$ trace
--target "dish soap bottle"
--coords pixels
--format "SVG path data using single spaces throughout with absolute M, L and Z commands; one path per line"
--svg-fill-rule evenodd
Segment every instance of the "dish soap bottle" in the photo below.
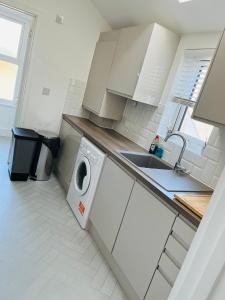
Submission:
M 157 135 L 156 136 L 152 142 L 152 143 L 150 147 L 149 152 L 151 154 L 155 154 L 157 150 L 159 143 L 160 137 L 161 136 Z
M 160 142 L 156 150 L 155 155 L 156 156 L 161 159 L 162 157 L 163 159 L 164 152 L 164 148 L 162 144 Z

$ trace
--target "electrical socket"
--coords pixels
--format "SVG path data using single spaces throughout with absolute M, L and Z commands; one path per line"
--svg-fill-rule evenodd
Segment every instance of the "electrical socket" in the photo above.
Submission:
M 42 95 L 47 96 L 51 95 L 50 94 L 50 88 L 44 87 L 43 87 L 42 91 Z
M 64 23 L 64 16 L 60 15 L 56 15 L 56 19 L 55 20 L 57 24 L 63 25 Z

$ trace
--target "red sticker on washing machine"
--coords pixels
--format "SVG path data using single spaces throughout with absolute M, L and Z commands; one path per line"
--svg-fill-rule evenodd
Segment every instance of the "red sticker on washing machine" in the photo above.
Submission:
M 80 215 L 84 215 L 85 209 L 85 207 L 81 201 L 80 200 L 79 207 L 79 212 L 82 214 Z

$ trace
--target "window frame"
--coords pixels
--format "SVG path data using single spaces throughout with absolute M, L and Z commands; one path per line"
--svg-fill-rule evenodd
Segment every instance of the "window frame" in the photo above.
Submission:
M 199 139 L 185 133 L 180 130 L 181 128 L 185 117 L 188 109 L 190 107 L 183 105 L 181 105 L 178 115 L 176 119 L 177 120 L 172 131 L 172 132 L 181 134 L 185 137 L 188 142 L 188 150 L 189 150 L 198 154 L 201 154 L 204 150 L 207 144 L 208 140 L 206 141 Z
M 3 5 L 1 5 L 0 8 L 0 18 L 2 18 L 21 25 L 22 26 L 20 39 L 18 47 L 17 58 L 5 55 L 0 53 L 0 60 L 17 65 L 18 67 L 17 75 L 16 80 L 13 98 L 13 100 L 9 100 L 2 98 L 0 98 L 0 106 L 16 107 L 18 103 L 21 85 L 23 74 L 24 65 L 26 57 L 27 44 L 30 36 L 31 25 L 31 21 L 30 16 L 23 15 L 15 10 L 10 9 Z
M 180 103 L 176 101 L 173 102 L 177 102 L 177 107 L 174 112 L 174 117 L 172 122 L 172 126 L 170 126 L 170 130 L 174 133 L 179 133 L 181 134 L 187 139 L 188 143 L 188 150 L 197 154 L 202 154 L 207 144 L 208 140 L 204 141 L 203 140 L 183 132 L 182 131 L 181 129 L 187 113 L 189 107 L 195 108 L 194 107 L 195 104 L 196 106 L 196 99 L 194 102 L 192 99 L 192 95 L 193 89 L 188 99 L 181 99 L 185 101 L 183 102 Z M 210 49 L 185 49 L 188 50 L 208 50 Z M 185 105 L 186 101 L 190 101 L 190 105 Z M 184 61 L 184 57 L 183 55 L 183 59 L 180 64 L 181 66 Z M 179 70 L 177 73 L 178 77 L 179 75 Z M 176 99 L 181 98 L 175 96 Z M 212 49 L 210 50 L 215 50 L 216 49 Z M 210 136 L 213 133 L 211 132 Z

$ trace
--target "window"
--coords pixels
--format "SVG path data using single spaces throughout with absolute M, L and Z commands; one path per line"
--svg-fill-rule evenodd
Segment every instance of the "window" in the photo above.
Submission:
M 4 104 L 15 106 L 19 95 L 19 91 L 22 78 L 22 74 L 25 58 L 27 42 L 29 34 L 30 23 L 31 17 L 26 16 L 23 14 L 10 9 L 0 5 L 0 73 L 0 104 Z
M 174 97 L 174 102 L 176 102 L 179 108 L 177 114 L 176 112 L 175 121 L 172 127 L 173 131 L 179 131 L 184 134 L 187 138 L 194 146 L 198 146 L 202 149 L 205 145 L 209 138 L 213 129 L 213 126 L 206 124 L 202 122 L 196 121 L 191 118 L 193 112 L 193 108 L 198 98 L 200 92 L 210 64 L 214 51 L 214 49 L 204 49 L 202 50 L 185 50 L 184 57 L 183 61 L 178 74 L 175 84 L 173 93 Z
M 213 126 L 194 120 L 191 118 L 193 111 L 193 107 L 188 107 L 188 105 L 185 109 L 182 120 L 178 130 L 197 139 L 199 139 L 205 142 L 208 140 L 213 128 Z M 210 62 L 210 60 L 204 60 L 206 61 L 201 61 L 201 64 L 194 82 L 194 84 L 189 97 L 189 100 L 195 103 L 196 103 L 208 70 Z
M 0 53 L 3 55 L 14 58 L 17 58 L 21 33 L 22 29 L 22 25 L 15 22 L 1 17 L 0 20 L 0 37 L 1 35 L 0 44 Z

